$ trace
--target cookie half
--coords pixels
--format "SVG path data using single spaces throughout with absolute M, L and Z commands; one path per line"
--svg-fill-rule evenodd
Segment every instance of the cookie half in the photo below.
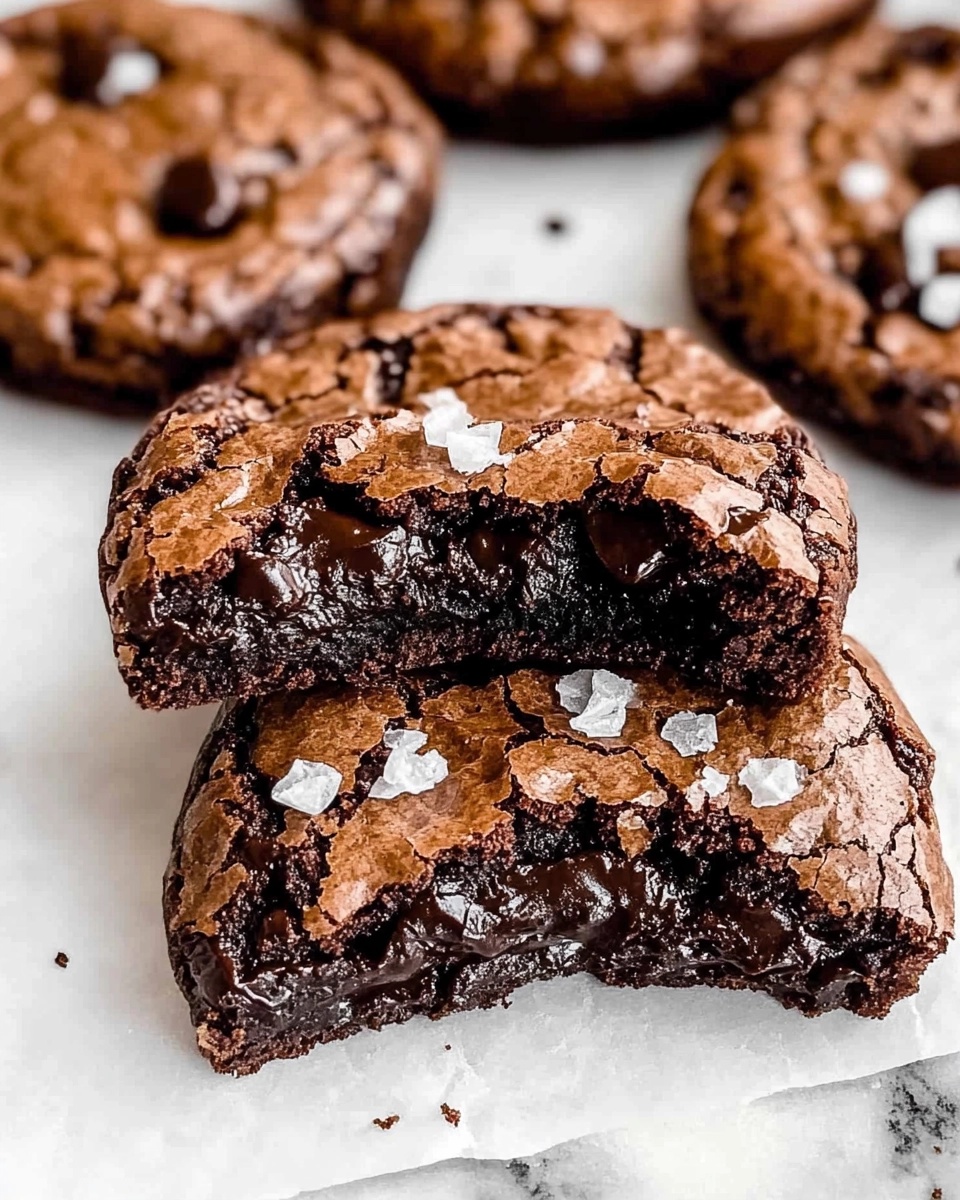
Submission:
M 0 371 L 31 388 L 78 403 L 156 407 L 159 395 L 191 384 L 210 366 L 232 361 L 238 351 L 332 315 L 369 312 L 395 304 L 431 211 L 442 139 L 435 121 L 390 69 L 333 33 L 313 33 L 296 42 L 267 25 L 236 14 L 161 4 L 155 0 L 84 0 L 70 5 L 43 9 L 0 23 Z
M 826 50 L 797 58 L 772 82 L 737 105 L 731 137 L 704 180 L 693 208 L 690 251 L 693 288 L 704 312 L 734 349 L 772 381 L 787 405 L 847 430 L 860 447 L 933 478 L 960 484 L 960 31 L 932 27 L 901 31 L 874 25 Z
M 631 329 L 608 312 L 446 307 L 319 329 L 192 392 L 158 418 L 116 476 L 101 560 L 102 581 L 121 669 L 135 699 L 149 707 L 181 706 L 334 680 L 364 682 L 481 656 L 569 663 L 594 659 L 674 667 L 733 691 L 796 698 L 837 655 L 847 596 L 856 578 L 855 532 L 843 482 L 827 469 L 768 396 L 680 333 Z
M 874 661 L 855 645 L 851 643 L 801 703 L 781 709 L 724 702 L 724 697 L 636 671 L 610 677 L 625 688 L 616 721 L 604 730 L 583 711 L 584 695 L 611 682 L 602 669 L 567 678 L 532 668 L 481 677 L 433 676 L 368 690 L 327 690 L 230 704 L 220 715 L 199 758 L 175 833 L 164 891 L 171 963 L 191 1009 L 200 1050 L 217 1070 L 241 1074 L 366 1028 L 497 1004 L 523 983 L 586 971 L 617 987 L 709 985 L 762 991 L 811 1017 L 838 1008 L 877 1018 L 916 989 L 919 976 L 953 933 L 953 893 L 930 796 L 933 754 Z
M 394 62 L 457 130 L 523 141 L 554 142 L 620 135 L 649 135 L 717 117 L 729 99 L 746 85 L 770 73 L 814 37 L 839 30 L 873 10 L 875 0 L 820 0 L 795 6 L 767 0 L 477 0 L 439 5 L 432 0 L 303 0 L 308 11 L 319 20 L 341 28 Z

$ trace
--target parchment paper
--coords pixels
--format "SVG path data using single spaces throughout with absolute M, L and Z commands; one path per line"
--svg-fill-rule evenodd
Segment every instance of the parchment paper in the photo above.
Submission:
M 960 1049 L 960 952 L 954 949 L 927 974 L 920 994 L 878 1024 L 840 1014 L 810 1022 L 761 997 L 710 992 L 614 991 L 580 978 L 524 989 L 510 1008 L 364 1035 L 244 1080 L 216 1077 L 194 1050 L 187 1012 L 167 966 L 160 909 L 160 879 L 188 770 L 213 713 L 143 714 L 128 700 L 115 670 L 96 580 L 96 553 L 112 468 L 138 435 L 136 426 L 3 393 L 0 410 L 0 1197 L 20 1200 L 264 1200 L 461 1154 L 504 1156 L 530 1153 L 562 1140 L 630 1123 L 642 1130 L 790 1087 L 857 1076 L 917 1058 Z M 438 220 L 407 297 L 414 306 L 441 299 L 481 298 L 606 304 L 643 323 L 698 325 L 689 307 L 682 268 L 684 219 L 690 192 L 717 134 L 658 144 L 550 153 L 476 147 L 454 149 Z M 941 755 L 937 794 L 950 860 L 960 867 L 960 496 L 908 481 L 822 438 L 832 462 L 848 475 L 861 524 L 861 579 L 848 626 L 879 655 Z M 955 15 L 954 3 L 902 2 L 898 12 L 910 19 Z M 541 225 L 553 213 L 569 219 L 569 233 L 551 238 Z M 370 1123 L 394 1112 L 402 1119 L 387 1133 Z M 461 1111 L 459 1128 L 442 1119 L 441 1102 Z M 52 961 L 61 949 L 71 957 L 66 971 Z

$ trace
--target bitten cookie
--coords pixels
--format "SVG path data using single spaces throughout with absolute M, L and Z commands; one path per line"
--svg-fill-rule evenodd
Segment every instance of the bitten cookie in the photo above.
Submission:
M 779 387 L 787 404 L 847 430 L 864 449 L 937 479 L 960 484 L 960 31 L 932 28 L 901 31 L 873 25 L 829 49 L 797 58 L 772 82 L 737 105 L 731 138 L 702 183 L 692 214 L 691 267 L 694 290 L 701 307 L 731 345 Z
M 809 1016 L 840 1008 L 876 1018 L 917 987 L 918 978 L 953 933 L 953 892 L 931 801 L 932 752 L 872 658 L 852 644 L 797 705 L 771 711 L 638 672 L 581 671 L 568 677 L 530 669 L 477 678 L 450 674 L 366 690 L 329 690 L 229 704 L 217 720 L 195 769 L 176 830 L 164 891 L 171 965 L 190 1006 L 200 1050 L 218 1071 L 249 1074 L 268 1060 L 304 1054 L 314 1045 L 424 1013 L 433 1017 L 496 1004 L 527 982 L 586 971 L 615 986 L 706 984 L 762 991 Z
M 439 129 L 432 117 L 388 68 L 333 33 L 313 33 L 297 44 L 275 29 L 239 15 L 141 0 L 84 0 L 72 5 L 41 9 L 0 25 L 0 372 L 30 387 L 80 404 L 155 407 L 160 393 L 188 386 L 212 365 L 232 361 L 239 350 L 334 315 L 369 312 L 395 304 L 431 211 L 441 144 Z
M 449 307 L 321 328 L 190 393 L 157 419 L 116 476 L 102 555 L 102 581 L 121 669 L 135 699 L 149 707 L 181 706 L 334 680 L 364 682 L 480 656 L 568 663 L 597 659 L 674 667 L 733 691 L 796 698 L 836 657 L 848 593 L 855 580 L 854 529 L 843 482 L 825 467 L 765 393 L 679 333 L 635 330 L 604 312 Z
M 482 0 L 440 5 L 431 0 L 303 0 L 308 11 L 378 50 L 407 74 L 455 129 L 516 140 L 550 142 L 628 134 L 648 135 L 717 117 L 731 97 L 748 84 L 768 74 L 817 35 L 839 30 L 874 9 L 874 0 L 815 0 L 797 5 L 770 0 Z

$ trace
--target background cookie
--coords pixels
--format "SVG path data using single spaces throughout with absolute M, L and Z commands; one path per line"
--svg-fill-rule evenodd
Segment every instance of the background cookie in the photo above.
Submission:
M 729 342 L 783 387 L 783 398 L 800 410 L 850 430 L 860 445 L 938 478 L 960 484 L 960 31 L 932 28 L 901 32 L 873 25 L 827 50 L 799 57 L 774 81 L 736 106 L 733 135 L 703 182 L 692 213 L 691 272 L 698 302 Z
M 302 0 L 314 17 L 340 27 L 378 50 L 402 69 L 455 128 L 518 140 L 561 141 L 620 133 L 650 134 L 718 115 L 718 108 L 745 85 L 769 73 L 814 36 L 867 14 L 875 0 L 820 0 L 798 5 L 769 0 L 472 0 L 446 4 L 423 0 Z
M 268 26 L 234 14 L 166 6 L 153 0 L 84 0 L 76 5 L 40 10 L 0 24 L 0 359 L 7 375 L 73 400 L 153 404 L 159 390 L 184 384 L 256 339 L 292 331 L 330 314 L 364 312 L 395 303 L 431 210 L 440 143 L 435 122 L 390 70 L 334 34 L 315 34 L 299 49 Z

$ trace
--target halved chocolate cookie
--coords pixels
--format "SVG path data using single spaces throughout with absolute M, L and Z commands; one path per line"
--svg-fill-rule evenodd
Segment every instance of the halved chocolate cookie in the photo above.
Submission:
M 919 976 L 953 933 L 953 893 L 930 796 L 933 754 L 874 661 L 849 643 L 819 683 L 796 705 L 770 710 L 636 671 L 585 670 L 565 676 L 533 669 L 423 677 L 370 689 L 332 689 L 229 704 L 220 715 L 197 764 L 178 824 L 164 890 L 171 964 L 190 1006 L 200 1050 L 220 1072 L 250 1073 L 271 1059 L 301 1055 L 316 1044 L 421 1014 L 434 1017 L 499 1002 L 526 982 L 586 971 L 616 986 L 704 984 L 758 990 L 810 1016 L 840 1008 L 875 1018 L 916 989 Z
M 26 385 L 73 402 L 155 407 L 161 394 L 191 385 L 209 366 L 232 361 L 238 351 L 333 315 L 371 312 L 395 304 L 432 209 L 441 140 L 436 122 L 393 72 L 334 33 L 316 33 L 295 41 L 271 27 L 240 15 L 142 0 L 81 0 L 76 4 L 40 9 L 0 25 L 0 372 Z
M 838 425 L 871 452 L 948 483 L 960 483 L 960 31 L 936 28 L 899 31 L 874 25 L 826 50 L 795 59 L 775 80 L 737 105 L 731 137 L 703 182 L 692 213 L 691 270 L 696 299 L 727 341 L 774 383 L 788 406 Z
M 157 418 L 131 458 L 118 467 L 101 561 L 103 586 L 122 672 L 135 698 L 147 707 L 180 706 L 333 680 L 364 682 L 480 656 L 571 663 L 593 659 L 674 667 L 732 691 L 794 698 L 824 671 L 838 651 L 846 600 L 855 580 L 854 527 L 842 481 L 827 470 L 766 394 L 680 334 L 633 330 L 607 312 L 449 307 L 320 329 L 199 389 Z

